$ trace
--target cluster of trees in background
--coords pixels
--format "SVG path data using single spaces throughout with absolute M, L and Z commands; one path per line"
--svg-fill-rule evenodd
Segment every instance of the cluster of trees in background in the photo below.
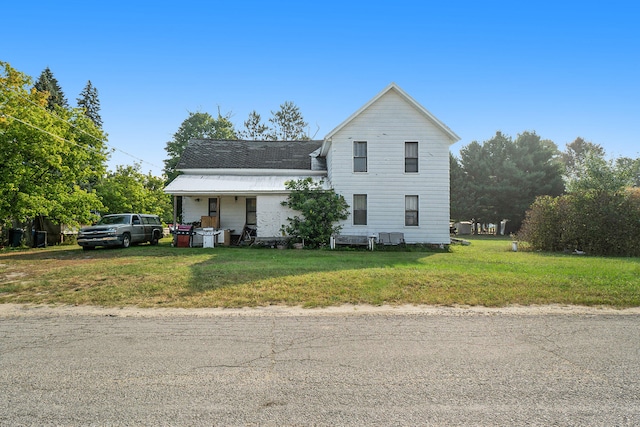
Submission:
M 544 140 L 534 133 L 524 132 L 513 139 L 498 132 L 493 138 L 481 144 L 474 141 L 461 149 L 459 159 L 451 154 L 451 214 L 454 219 L 496 224 L 507 218 L 507 233 L 519 231 L 518 237 L 540 250 L 576 250 L 605 255 L 640 255 L 640 205 L 638 188 L 640 184 L 640 159 L 622 158 L 607 161 L 605 150 L 599 145 L 578 138 L 567 146 L 562 153 L 552 141 Z
M 543 140 L 536 133 L 524 132 L 514 140 L 498 131 L 495 136 L 481 144 L 475 140 L 460 150 L 460 159 L 450 155 L 451 217 L 460 220 L 473 220 L 478 223 L 486 223 L 499 224 L 501 220 L 508 219 L 511 230 L 517 230 L 524 219 L 525 212 L 538 195 L 560 195 L 564 189 L 560 154 L 555 144 L 548 140 Z

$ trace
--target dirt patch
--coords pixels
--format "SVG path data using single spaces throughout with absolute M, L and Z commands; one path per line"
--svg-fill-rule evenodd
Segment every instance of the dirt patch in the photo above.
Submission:
M 506 315 L 510 316 L 567 315 L 640 315 L 640 307 L 625 309 L 617 309 L 605 307 L 592 307 L 561 305 L 531 306 L 512 306 L 497 308 L 492 308 L 473 306 L 459 306 L 449 307 L 404 305 L 396 306 L 343 305 L 334 307 L 305 309 L 301 307 L 275 306 L 233 309 L 219 308 L 186 309 L 174 308 L 154 308 L 150 309 L 133 307 L 109 308 L 90 306 L 51 306 L 10 304 L 0 304 L 0 317 L 44 317 L 83 316 L 134 317 L 147 318 L 184 317 L 247 316 L 323 316 L 378 315 L 388 316 L 397 315 L 446 316 L 493 316 Z

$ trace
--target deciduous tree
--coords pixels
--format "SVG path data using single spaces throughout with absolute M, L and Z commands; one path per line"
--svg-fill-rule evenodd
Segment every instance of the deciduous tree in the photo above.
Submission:
M 576 166 L 576 173 L 567 178 L 567 189 L 570 193 L 587 192 L 596 192 L 615 193 L 627 187 L 633 186 L 634 182 L 634 162 L 617 162 L 613 160 L 607 160 L 596 153 L 588 151 Z
M 281 204 L 301 213 L 288 218 L 289 225 L 282 225 L 282 230 L 290 236 L 294 236 L 304 240 L 306 246 L 317 247 L 328 244 L 331 235 L 339 233 L 341 227 L 336 222 L 347 219 L 349 214 L 348 205 L 344 197 L 338 194 L 332 189 L 324 189 L 321 183 L 314 183 L 311 177 L 298 180 L 287 181 L 285 186 L 290 192 L 286 201 Z
M 583 138 L 579 137 L 571 143 L 566 145 L 566 149 L 562 154 L 562 161 L 564 165 L 564 173 L 565 181 L 569 181 L 578 178 L 582 171 L 582 165 L 587 156 L 595 157 L 603 159 L 605 158 L 605 150 L 601 145 L 585 141 Z
M 176 133 L 174 133 L 172 140 L 166 143 L 165 149 L 169 157 L 164 161 L 165 165 L 164 171 L 167 178 L 167 183 L 171 182 L 179 173 L 176 168 L 182 154 L 190 139 L 236 139 L 236 133 L 228 115 L 223 117 L 219 112 L 217 118 L 213 118 L 209 113 L 195 112 L 190 112 L 188 117 L 182 123 Z
M 159 215 L 166 222 L 171 222 L 172 210 L 171 197 L 163 192 L 164 184 L 162 178 L 156 177 L 149 173 L 145 175 L 140 171 L 140 165 L 136 163 L 135 165 L 118 166 L 115 172 L 110 172 L 96 187 L 96 192 L 104 206 L 103 213 L 114 213 L 133 212 Z
M 55 108 L 55 114 L 47 109 L 49 96 L 48 92 L 30 91 L 31 78 L 0 61 L 0 146 L 2 150 L 0 162 L 0 219 L 5 224 L 13 222 L 27 222 L 39 216 L 46 216 L 55 222 L 74 224 L 91 221 L 91 210 L 100 209 L 102 204 L 90 187 L 90 183 L 103 173 L 107 157 L 105 134 L 90 121 L 80 109 Z

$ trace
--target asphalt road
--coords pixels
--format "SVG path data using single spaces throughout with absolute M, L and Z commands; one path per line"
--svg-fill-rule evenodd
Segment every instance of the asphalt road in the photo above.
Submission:
M 0 315 L 0 425 L 118 426 L 122 425 L 175 426 L 210 425 L 506 425 L 613 426 L 640 425 L 640 315 L 614 313 L 528 314 L 452 311 L 444 313 L 354 312 L 310 312 L 302 314 L 280 312 L 190 315 L 180 311 L 169 314 L 127 317 L 116 312 L 82 315 L 31 312 L 27 315 Z

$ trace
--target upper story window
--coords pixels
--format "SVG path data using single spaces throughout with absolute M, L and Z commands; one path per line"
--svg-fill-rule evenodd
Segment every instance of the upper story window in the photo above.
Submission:
M 419 226 L 419 199 L 417 195 L 409 195 L 405 197 L 405 226 Z
M 405 173 L 418 173 L 418 142 L 405 142 Z
M 367 172 L 367 141 L 354 141 L 353 150 L 353 172 Z
M 353 197 L 353 225 L 367 225 L 367 194 L 354 194 Z

